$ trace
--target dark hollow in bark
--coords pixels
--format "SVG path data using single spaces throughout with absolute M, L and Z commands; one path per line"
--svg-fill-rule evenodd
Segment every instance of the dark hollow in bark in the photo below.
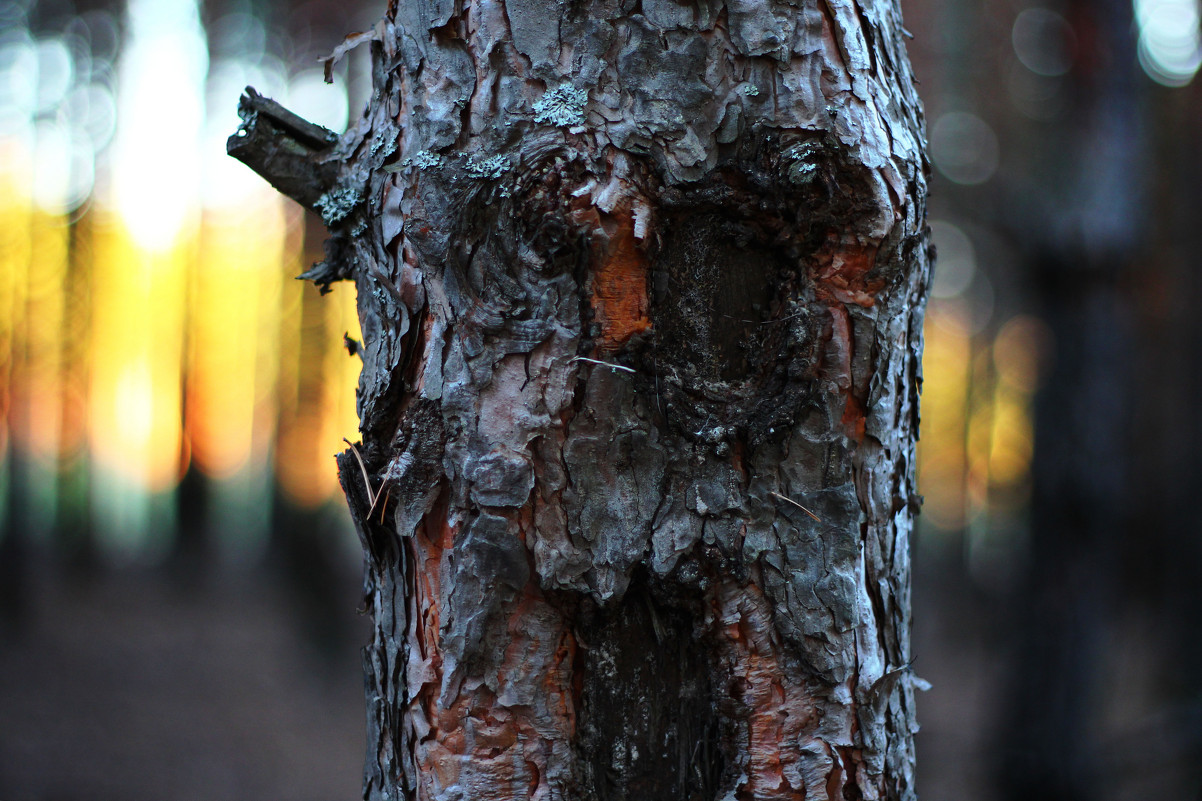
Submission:
M 719 700 L 711 685 L 712 653 L 695 635 L 694 616 L 689 611 L 660 605 L 642 580 L 637 580 L 614 609 L 594 609 L 578 618 L 578 638 L 589 645 L 579 666 L 581 706 L 578 745 L 584 770 L 584 786 L 592 790 L 585 798 L 603 801 L 632 798 L 654 798 L 708 801 L 716 797 L 731 742 L 723 742 L 722 719 L 717 707 Z
M 732 382 L 747 380 L 756 366 L 771 367 L 776 353 L 766 351 L 773 321 L 769 314 L 778 277 L 786 268 L 786 262 L 757 241 L 756 232 L 746 224 L 705 213 L 681 215 L 664 220 L 662 258 L 655 275 L 664 282 L 657 289 L 655 303 L 656 319 L 660 322 L 656 346 L 665 353 L 665 367 L 690 371 L 696 378 Z

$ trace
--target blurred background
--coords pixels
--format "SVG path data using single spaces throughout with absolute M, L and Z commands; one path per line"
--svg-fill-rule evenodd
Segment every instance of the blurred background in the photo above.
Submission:
M 357 335 L 352 286 L 338 285 L 328 297 L 292 278 L 321 257 L 322 226 L 225 155 L 224 140 L 237 128 L 237 98 L 247 83 L 309 119 L 341 132 L 369 95 L 364 48 L 351 53 L 326 86 L 317 59 L 382 15 L 385 3 L 324 0 L 0 0 L 0 800 L 356 797 L 364 742 L 359 650 L 368 626 L 357 614 L 360 555 L 334 477 L 333 454 L 355 436 L 354 389 L 358 367 L 342 340 Z M 915 668 L 934 688 L 920 697 L 919 790 L 923 799 L 1202 799 L 1202 315 L 1202 98 L 1195 75 L 1202 61 L 1199 0 L 902 0 L 935 164 L 929 215 L 939 258 L 927 320 L 919 491 L 926 497 L 915 547 Z

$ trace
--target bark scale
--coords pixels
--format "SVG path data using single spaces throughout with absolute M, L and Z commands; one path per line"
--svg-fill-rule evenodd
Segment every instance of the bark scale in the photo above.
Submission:
M 320 283 L 355 280 L 362 328 L 361 445 L 338 458 L 343 486 L 367 556 L 366 599 L 377 625 L 365 655 L 369 737 L 364 793 L 366 799 L 912 799 L 913 678 L 909 671 L 909 560 L 922 315 L 928 276 L 923 130 L 894 2 L 572 1 L 393 2 L 370 38 L 376 94 L 358 125 L 332 145 L 250 96 L 233 150 L 265 120 L 316 163 L 340 165 L 336 181 L 321 172 L 293 196 L 322 214 L 331 232 L 326 261 L 305 275 Z

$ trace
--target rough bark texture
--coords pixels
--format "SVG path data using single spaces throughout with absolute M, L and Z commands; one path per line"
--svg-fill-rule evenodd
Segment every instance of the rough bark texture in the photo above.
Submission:
M 909 562 L 922 312 L 928 271 L 922 122 L 894 2 L 584 1 L 394 1 L 371 37 L 376 94 L 360 123 L 317 161 L 341 163 L 339 178 L 308 203 L 330 226 L 329 258 L 306 275 L 320 283 L 355 280 L 364 339 L 359 393 L 362 445 L 338 458 L 342 481 L 367 554 L 367 600 L 377 631 L 365 654 L 369 738 L 364 797 L 442 801 L 501 799 L 912 799 L 914 717 L 909 642 Z M 250 109 L 238 142 L 253 135 L 258 116 Z

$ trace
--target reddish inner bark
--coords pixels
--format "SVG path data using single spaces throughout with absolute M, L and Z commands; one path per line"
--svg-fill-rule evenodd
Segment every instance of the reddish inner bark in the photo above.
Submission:
M 615 213 L 601 216 L 602 231 L 595 260 L 591 302 L 600 332 L 596 339 L 596 350 L 602 354 L 613 354 L 620 350 L 634 335 L 645 332 L 651 328 L 647 287 L 648 262 L 634 235 L 634 222 L 632 216 L 624 210 L 618 209 Z

